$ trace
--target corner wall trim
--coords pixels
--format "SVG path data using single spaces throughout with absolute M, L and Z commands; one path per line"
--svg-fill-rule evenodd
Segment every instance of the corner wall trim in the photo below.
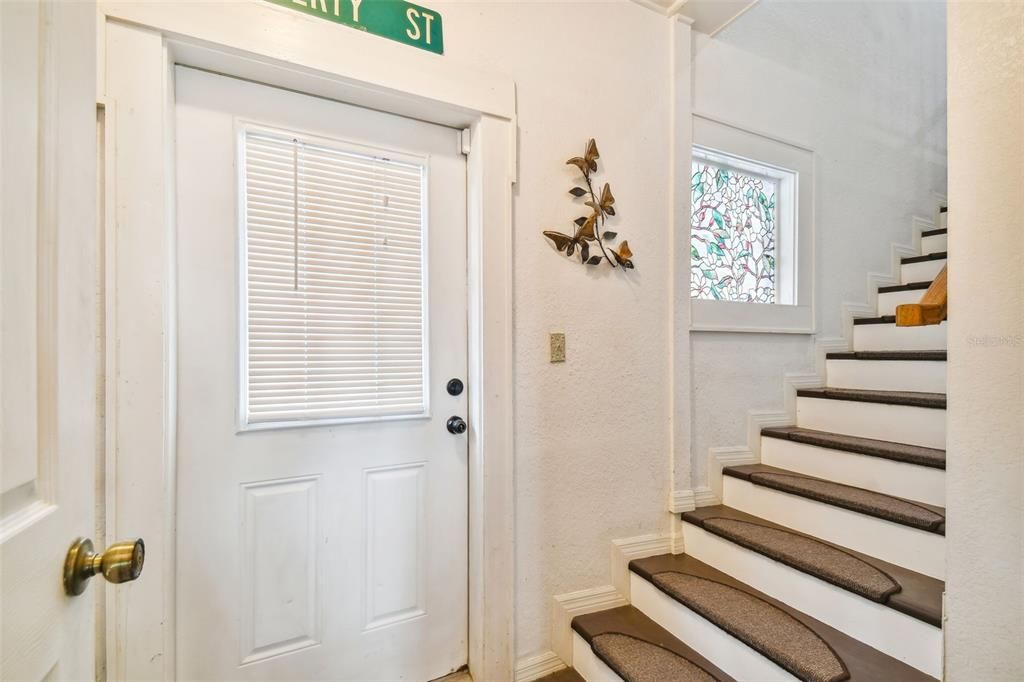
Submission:
M 555 596 L 553 600 L 552 625 L 552 645 L 555 655 L 571 667 L 572 661 L 572 637 L 571 622 L 575 616 L 617 607 L 628 604 L 628 600 L 611 584 Z

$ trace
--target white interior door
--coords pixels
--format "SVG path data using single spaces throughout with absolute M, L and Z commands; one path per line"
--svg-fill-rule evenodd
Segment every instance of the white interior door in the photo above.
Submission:
M 0 250 L 0 495 L 0 600 L 3 614 L 0 636 L 0 680 L 95 679 L 94 619 L 99 585 L 74 598 L 64 596 L 62 572 L 66 550 L 76 537 L 94 535 L 97 443 L 96 244 L 95 198 L 96 150 L 94 8 L 87 3 L 0 1 L 0 175 L 2 179 Z
M 449 394 L 449 379 L 466 382 L 466 169 L 456 130 L 195 70 L 176 68 L 178 399 L 177 637 L 178 677 L 189 680 L 430 680 L 457 669 L 467 661 L 467 435 L 448 432 L 449 416 L 466 417 L 467 393 Z

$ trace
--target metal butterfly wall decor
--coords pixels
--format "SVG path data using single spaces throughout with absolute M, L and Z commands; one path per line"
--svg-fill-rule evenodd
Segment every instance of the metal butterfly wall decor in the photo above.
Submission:
M 599 194 L 594 188 L 593 174 L 597 172 L 600 155 L 595 140 L 591 139 L 587 144 L 584 156 L 570 158 L 566 163 L 578 168 L 583 176 L 585 187 L 575 186 L 568 191 L 575 199 L 585 198 L 584 205 L 591 209 L 591 215 L 576 217 L 571 235 L 549 230 L 542 233 L 551 240 L 559 251 L 572 258 L 578 252 L 581 264 L 595 266 L 606 260 L 613 268 L 633 269 L 632 253 L 626 240 L 621 241 L 615 250 L 607 243 L 617 239 L 617 233 L 606 229 L 608 219 L 616 215 L 615 200 L 609 184 L 605 183 Z M 602 253 L 591 255 L 591 248 L 594 243 Z

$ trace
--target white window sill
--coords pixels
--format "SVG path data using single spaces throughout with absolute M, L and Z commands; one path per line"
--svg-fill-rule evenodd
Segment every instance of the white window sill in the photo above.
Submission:
M 691 300 L 691 331 L 767 333 L 796 334 L 813 334 L 815 324 L 813 307 L 809 305 L 788 305 L 699 300 Z

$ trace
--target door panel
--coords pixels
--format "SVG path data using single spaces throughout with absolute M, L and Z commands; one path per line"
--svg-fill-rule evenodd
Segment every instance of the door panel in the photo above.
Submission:
M 467 393 L 452 397 L 444 388 L 450 377 L 466 378 L 466 243 L 465 162 L 456 130 L 179 67 L 175 70 L 178 264 L 178 675 L 183 679 L 425 680 L 439 677 L 467 662 L 467 437 L 447 432 L 446 421 L 450 415 L 466 416 Z M 288 428 L 246 429 L 240 401 L 246 332 L 241 315 L 245 265 L 240 224 L 245 220 L 239 183 L 242 131 L 248 126 L 294 133 L 296 138 L 385 150 L 425 160 L 425 259 L 427 416 L 328 424 L 299 422 Z M 344 318 L 351 312 L 343 305 L 313 314 Z M 288 203 L 291 187 L 272 200 Z M 320 353 L 327 352 L 315 338 L 309 346 Z M 307 286 L 296 273 L 295 291 Z M 319 263 L 325 273 L 339 264 Z
M 85 3 L 0 1 L 0 173 L 2 180 L 0 251 L 0 405 L 0 600 L 4 606 L 0 639 L 0 680 L 94 679 L 94 622 L 96 587 L 77 598 L 66 598 L 61 587 L 64 556 L 75 537 L 94 535 L 97 410 L 95 159 L 94 8 Z

